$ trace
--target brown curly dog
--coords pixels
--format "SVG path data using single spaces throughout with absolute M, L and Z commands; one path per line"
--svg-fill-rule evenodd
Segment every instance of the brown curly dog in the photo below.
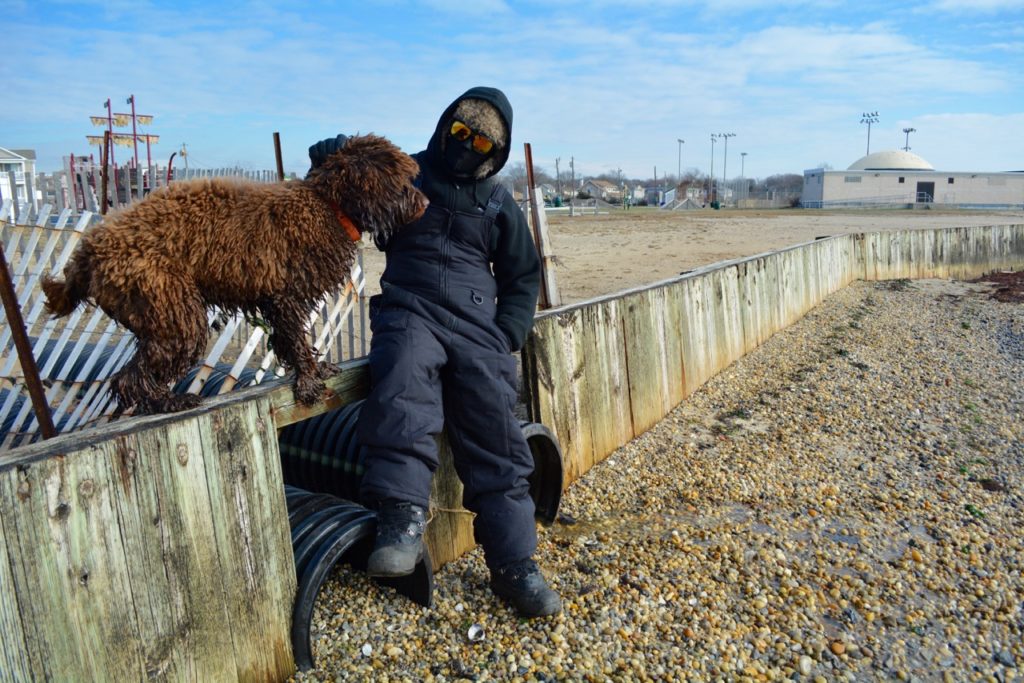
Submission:
M 132 407 L 136 414 L 178 411 L 199 405 L 198 395 L 173 395 L 168 387 L 200 359 L 208 338 L 207 307 L 262 317 L 273 328 L 268 343 L 285 366 L 295 370 L 294 393 L 297 400 L 307 405 L 317 401 L 334 366 L 318 363 L 306 329 L 316 302 L 348 279 L 361 233 L 386 234 L 422 216 L 428 201 L 412 184 L 420 169 L 414 160 L 381 136 L 355 136 L 302 181 L 262 184 L 224 179 L 208 179 L 176 183 L 113 215 L 84 235 L 65 268 L 63 282 L 49 277 L 43 281 L 48 311 L 56 317 L 68 315 L 83 301 L 91 301 L 136 336 L 136 353 L 112 379 L 112 391 L 122 411 Z

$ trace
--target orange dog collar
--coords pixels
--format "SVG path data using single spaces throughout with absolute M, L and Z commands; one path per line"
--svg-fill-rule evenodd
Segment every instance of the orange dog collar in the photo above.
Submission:
M 361 234 L 352 221 L 341 209 L 337 204 L 330 200 L 325 200 L 327 204 L 331 207 L 335 214 L 338 221 L 343 228 L 350 239 L 354 242 L 359 242 L 361 238 Z

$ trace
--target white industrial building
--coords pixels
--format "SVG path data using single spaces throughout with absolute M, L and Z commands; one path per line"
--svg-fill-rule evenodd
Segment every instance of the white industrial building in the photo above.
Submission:
M 1024 171 L 1002 172 L 957 172 L 937 171 L 921 157 L 908 151 L 888 150 L 865 155 L 843 172 L 819 168 L 805 171 L 801 205 L 808 208 L 822 208 L 852 206 L 883 206 L 940 205 L 992 209 L 1024 208 Z

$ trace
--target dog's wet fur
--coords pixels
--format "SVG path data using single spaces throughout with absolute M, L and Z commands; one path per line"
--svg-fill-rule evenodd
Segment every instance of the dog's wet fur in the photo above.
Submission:
M 286 367 L 295 371 L 294 395 L 301 404 L 314 404 L 323 392 L 324 382 L 337 368 L 318 362 L 306 328 L 313 309 L 325 294 L 347 281 L 358 248 L 340 225 L 333 203 L 363 232 L 386 234 L 421 217 L 427 205 L 426 197 L 412 184 L 419 171 L 416 161 L 383 137 L 372 135 L 350 137 L 346 145 L 300 181 L 265 184 L 229 179 L 205 179 L 175 183 L 104 219 L 103 223 L 85 234 L 63 271 L 64 280 L 43 279 L 48 311 L 56 317 L 66 316 L 84 301 L 93 303 L 136 336 L 136 354 L 112 378 L 111 388 L 121 411 L 132 409 L 135 414 L 178 411 L 199 405 L 199 396 L 172 394 L 169 387 L 202 357 L 208 340 L 207 308 L 262 318 L 271 326 L 269 345 Z

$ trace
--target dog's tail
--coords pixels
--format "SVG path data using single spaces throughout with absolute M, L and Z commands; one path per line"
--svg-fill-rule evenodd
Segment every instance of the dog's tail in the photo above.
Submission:
M 85 300 L 88 294 L 90 281 L 89 250 L 82 245 L 72 256 L 64 270 L 65 280 L 59 280 L 49 276 L 44 276 L 40 282 L 46 298 L 45 308 L 54 317 L 60 317 L 68 315 L 81 303 Z

